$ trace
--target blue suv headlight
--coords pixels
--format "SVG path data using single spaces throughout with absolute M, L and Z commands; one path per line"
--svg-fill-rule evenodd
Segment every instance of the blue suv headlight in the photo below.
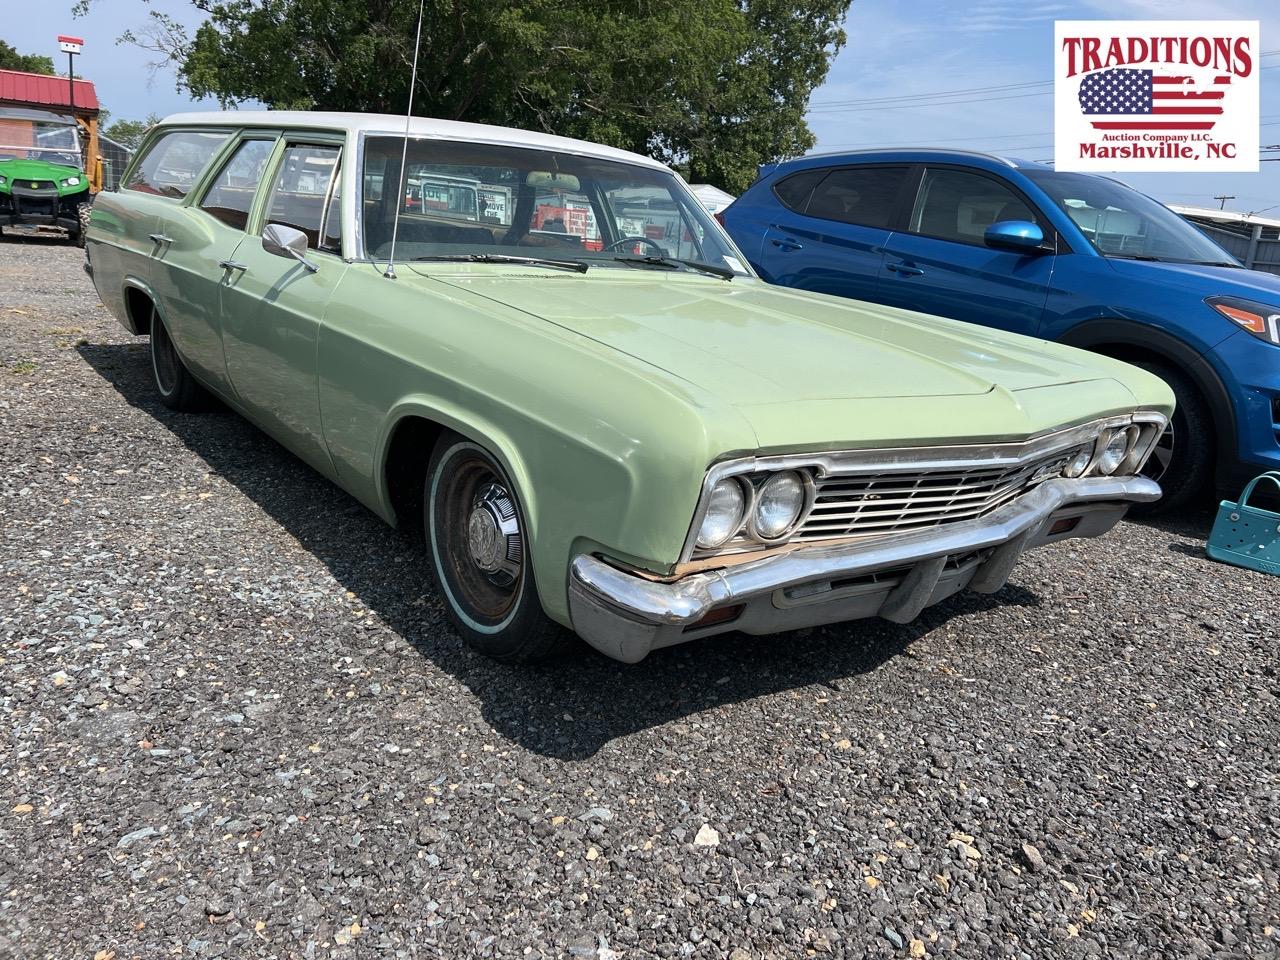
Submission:
M 1220 314 L 1257 337 L 1280 346 L 1280 307 L 1268 305 L 1240 298 L 1225 296 L 1207 298 L 1205 302 Z

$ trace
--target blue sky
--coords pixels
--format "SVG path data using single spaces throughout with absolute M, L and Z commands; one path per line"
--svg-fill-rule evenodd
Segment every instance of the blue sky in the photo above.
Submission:
M 1051 80 L 1054 19 L 1260 19 L 1262 50 L 1280 50 L 1280 2 L 1276 0 L 867 0 L 854 0 L 846 25 L 849 41 L 834 63 L 827 83 L 814 94 L 809 120 L 822 150 L 894 144 L 954 146 L 1042 159 L 1052 157 L 1053 102 L 1047 87 L 1022 88 L 946 106 L 866 105 L 851 110 L 852 101 Z M 73 19 L 70 0 L 53 0 L 42 17 L 7 20 L 0 35 L 23 52 L 56 52 L 56 34 L 71 33 L 86 38 L 86 52 L 78 61 L 116 117 L 135 118 L 193 108 L 190 100 L 175 89 L 172 73 L 149 74 L 145 54 L 114 42 L 123 27 L 143 24 L 147 7 L 131 0 L 97 0 L 87 18 Z M 1125 180 L 1167 202 L 1212 205 L 1214 194 L 1235 194 L 1229 207 L 1250 212 L 1277 205 L 1270 213 L 1280 213 L 1280 162 L 1272 162 L 1255 174 L 1126 174 Z M 1263 144 L 1280 144 L 1280 55 L 1263 60 L 1261 104 Z M 152 0 L 149 6 L 191 23 L 195 17 L 188 0 Z

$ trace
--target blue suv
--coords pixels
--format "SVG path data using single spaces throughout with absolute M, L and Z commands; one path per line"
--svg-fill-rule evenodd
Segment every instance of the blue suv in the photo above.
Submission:
M 962 151 L 913 149 L 864 151 L 808 157 L 762 169 L 756 183 L 718 217 L 763 279 L 782 285 L 902 307 L 1079 346 L 1136 364 L 1161 376 L 1177 394 L 1177 413 L 1147 469 L 1165 488 L 1164 508 L 1185 502 L 1211 483 L 1225 489 L 1264 469 L 1280 469 L 1280 278 L 1245 268 L 1193 226 L 1156 201 L 1106 177 L 1060 172 L 1040 164 Z

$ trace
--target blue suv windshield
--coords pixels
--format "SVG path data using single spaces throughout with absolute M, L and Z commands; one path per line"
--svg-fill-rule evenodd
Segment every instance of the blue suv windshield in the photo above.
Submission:
M 1073 220 L 1093 246 L 1106 257 L 1212 265 L 1239 266 L 1226 252 L 1180 216 L 1156 201 L 1120 183 L 1092 175 L 1044 171 L 1028 171 L 1027 175 Z

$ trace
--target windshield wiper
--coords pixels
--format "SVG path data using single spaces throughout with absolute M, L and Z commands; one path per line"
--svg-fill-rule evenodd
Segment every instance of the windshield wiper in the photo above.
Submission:
M 673 268 L 683 266 L 721 277 L 726 280 L 732 280 L 735 275 L 734 271 L 729 268 L 694 260 L 661 256 L 614 256 L 615 261 L 631 264 Z
M 1151 255 L 1129 254 L 1117 254 L 1106 254 L 1107 257 L 1115 259 L 1126 259 L 1142 261 L 1189 265 L 1197 265 L 1234 268 L 1239 268 L 1240 265 L 1224 261 L 1200 261 L 1160 257 Z
M 495 254 L 476 253 L 472 254 L 430 255 L 414 257 L 412 261 L 496 263 L 518 264 L 571 270 L 580 273 L 585 273 L 589 268 L 588 264 L 582 261 Z

